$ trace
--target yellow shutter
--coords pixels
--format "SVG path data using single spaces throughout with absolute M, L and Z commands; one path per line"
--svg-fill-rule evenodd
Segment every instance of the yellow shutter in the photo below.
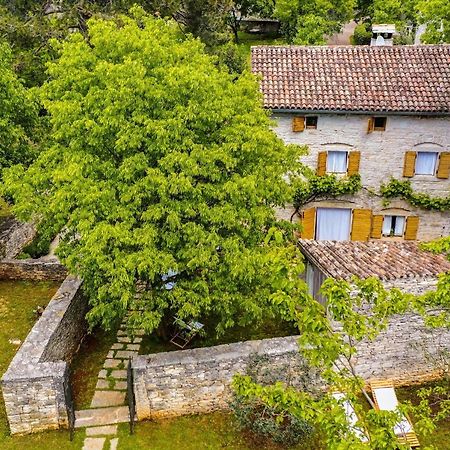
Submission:
M 327 152 L 319 152 L 318 155 L 317 174 L 318 176 L 322 176 L 326 174 L 327 156 Z
M 371 210 L 367 209 L 353 209 L 353 216 L 351 236 L 351 241 L 368 241 L 370 234 L 371 234 L 372 214 Z
M 316 208 L 311 208 L 303 211 L 301 221 L 302 228 L 300 233 L 300 237 L 304 239 L 314 239 L 315 235 L 315 228 Z
M 294 116 L 292 122 L 292 131 L 295 132 L 300 132 L 304 131 L 305 125 L 305 117 L 303 116 Z
M 449 178 L 450 172 L 450 152 L 442 152 L 440 155 L 438 168 L 437 173 L 437 178 L 442 178 L 444 179 Z
M 413 177 L 415 173 L 416 152 L 410 151 L 409 151 L 405 153 L 404 165 L 403 174 L 404 177 Z
M 375 239 L 380 239 L 382 235 L 382 228 L 384 216 L 382 215 L 373 215 L 372 220 L 372 224 L 371 237 Z
M 360 159 L 361 155 L 359 151 L 352 151 L 350 152 L 349 153 L 348 170 L 347 172 L 349 176 L 352 175 L 357 174 L 359 173 Z
M 373 117 L 372 117 L 368 119 L 367 133 L 370 133 L 374 131 L 375 121 Z
M 419 217 L 415 216 L 408 216 L 406 220 L 406 225 L 404 237 L 405 240 L 415 240 L 417 239 L 417 235 L 419 224 Z

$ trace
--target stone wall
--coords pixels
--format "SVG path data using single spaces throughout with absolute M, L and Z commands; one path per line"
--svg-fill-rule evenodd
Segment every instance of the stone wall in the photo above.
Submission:
M 33 240 L 36 234 L 36 229 L 32 224 L 19 222 L 13 217 L 7 217 L 2 220 L 0 224 L 0 258 L 14 258 L 21 252 L 23 248 Z
M 80 292 L 81 281 L 69 276 L 65 280 L 46 308 L 42 316 L 34 326 L 12 361 L 7 371 L 2 377 L 1 382 L 8 420 L 12 434 L 21 434 L 66 427 L 68 422 L 66 399 L 66 394 L 69 388 L 68 369 L 67 361 L 75 352 L 86 330 L 85 314 L 87 310 L 87 302 Z
M 275 371 L 281 366 L 285 367 L 282 371 L 285 377 L 290 370 L 285 368 L 295 368 L 293 377 L 301 378 L 299 371 L 306 370 L 298 364 L 299 356 L 296 336 L 243 342 L 211 347 L 134 357 L 132 362 L 137 413 L 138 419 L 156 418 L 195 413 L 203 413 L 226 408 L 231 397 L 230 384 L 234 373 L 244 373 L 256 358 L 265 358 L 269 367 Z M 310 379 L 311 385 L 321 384 L 315 376 Z
M 28 259 L 22 260 L 7 259 L 3 260 L 0 260 L 0 280 L 30 280 L 37 281 L 44 280 L 61 281 L 65 279 L 67 275 L 67 271 L 63 265 L 61 265 L 57 259 L 52 260 Z

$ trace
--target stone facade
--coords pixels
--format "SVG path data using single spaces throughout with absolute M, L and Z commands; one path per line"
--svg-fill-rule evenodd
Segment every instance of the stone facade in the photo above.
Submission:
M 275 370 L 282 364 L 294 366 L 299 357 L 297 341 L 297 336 L 242 342 L 213 347 L 179 351 L 134 357 L 132 363 L 136 401 L 137 415 L 139 420 L 172 416 L 195 413 L 204 413 L 220 409 L 226 409 L 231 398 L 230 384 L 234 374 L 245 372 L 255 356 L 266 358 L 269 366 Z M 312 385 L 319 383 L 317 378 L 311 380 Z
M 422 241 L 450 235 L 450 212 L 427 211 L 412 207 L 409 203 L 399 200 L 391 201 L 387 207 L 382 198 L 370 192 L 378 192 L 381 184 L 389 181 L 391 177 L 402 180 L 405 151 L 425 151 L 448 152 L 450 139 L 450 118 L 391 115 L 387 116 L 386 130 L 367 133 L 367 123 L 370 116 L 353 114 L 322 114 L 318 116 L 317 129 L 306 129 L 302 132 L 292 132 L 292 114 L 274 114 L 276 122 L 275 132 L 287 143 L 309 145 L 309 154 L 302 157 L 302 161 L 313 169 L 317 167 L 319 151 L 361 151 L 360 172 L 364 189 L 356 195 L 327 200 L 304 205 L 304 209 L 316 206 L 324 207 L 361 208 L 373 209 L 374 214 L 393 215 L 415 215 L 420 217 L 420 224 L 417 238 Z M 415 192 L 423 192 L 435 196 L 448 197 L 450 190 L 450 179 L 439 179 L 434 176 L 416 175 L 409 179 Z M 279 210 L 279 217 L 290 218 L 294 209 Z
M 57 428 L 66 427 L 68 420 L 66 399 L 70 390 L 67 362 L 76 351 L 86 330 L 85 316 L 87 309 L 87 302 L 81 293 L 81 280 L 68 276 L 48 305 L 40 319 L 34 326 L 12 361 L 7 371 L 1 379 L 1 383 L 11 434 L 22 434 Z
M 19 222 L 14 217 L 8 217 L 3 219 L 0 225 L 0 258 L 14 258 L 21 252 L 23 248 L 33 240 L 36 234 L 36 229 L 32 224 Z
M 67 269 L 56 259 L 50 260 L 31 259 L 21 260 L 8 259 L 0 260 L 0 280 L 26 280 L 39 281 L 43 280 L 62 281 L 67 277 Z

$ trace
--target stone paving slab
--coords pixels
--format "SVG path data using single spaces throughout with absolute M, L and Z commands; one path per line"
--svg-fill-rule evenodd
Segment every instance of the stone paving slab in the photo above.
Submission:
M 86 435 L 89 436 L 113 435 L 117 434 L 118 427 L 117 425 L 107 425 L 103 426 L 87 428 L 86 429 Z
M 118 391 L 114 391 L 106 390 L 108 391 L 97 390 L 94 394 L 91 404 L 92 408 L 102 407 L 115 406 L 123 405 L 125 400 L 125 392 Z
M 127 379 L 127 371 L 125 370 L 113 370 L 111 373 L 111 377 L 117 379 Z
M 119 343 L 132 343 L 131 338 L 122 336 L 120 337 L 118 337 L 117 340 Z
M 107 369 L 114 368 L 118 368 L 124 362 L 120 359 L 106 359 L 104 363 L 103 367 Z
M 102 378 L 103 379 L 107 378 L 107 371 L 104 369 L 100 370 L 100 371 L 98 375 L 98 378 Z
M 108 425 L 129 422 L 129 411 L 128 406 L 120 406 L 116 407 L 109 407 L 93 409 L 81 410 L 75 412 L 75 428 L 79 428 L 95 426 Z
M 141 350 L 140 349 L 140 344 L 127 344 L 126 346 L 126 350 L 137 351 Z
M 117 350 L 116 358 L 127 359 L 131 357 L 139 355 L 137 351 L 123 350 L 119 350 L 118 352 Z
M 120 343 L 116 343 L 112 345 L 111 350 L 116 350 L 123 349 L 125 345 L 126 344 Z
M 102 450 L 104 446 L 106 439 L 107 438 L 91 438 L 87 437 L 89 438 L 85 438 L 83 448 L 81 449 L 86 450 Z
M 117 450 L 118 442 L 119 441 L 118 438 L 113 438 L 115 439 L 111 439 L 110 444 L 110 450 Z
M 112 389 L 117 390 L 126 390 L 127 388 L 127 383 L 126 381 L 122 381 L 116 380 Z
M 97 381 L 96 388 L 97 389 L 109 389 L 110 384 L 108 380 L 104 379 L 100 379 Z

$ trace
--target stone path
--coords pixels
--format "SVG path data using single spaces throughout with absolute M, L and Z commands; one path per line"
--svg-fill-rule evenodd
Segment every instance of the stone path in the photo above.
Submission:
M 83 450 L 116 450 L 118 445 L 117 431 L 119 423 L 125 423 L 129 421 L 129 410 L 126 402 L 127 380 L 127 366 L 129 358 L 138 354 L 144 332 L 140 330 L 135 331 L 134 338 L 127 337 L 126 326 L 123 322 L 117 333 L 116 342 L 112 345 L 102 368 L 99 373 L 95 392 L 89 409 L 76 411 L 75 428 L 86 428 L 86 437 L 84 441 Z

